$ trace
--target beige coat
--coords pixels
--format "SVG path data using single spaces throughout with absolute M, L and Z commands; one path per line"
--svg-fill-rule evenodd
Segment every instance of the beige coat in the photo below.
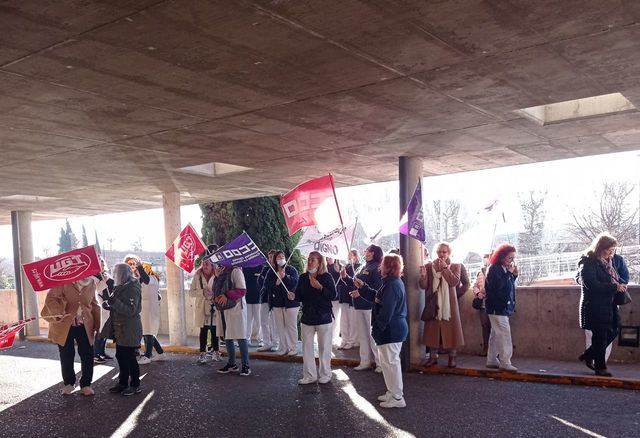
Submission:
M 64 347 L 73 320 L 80 308 L 84 325 L 90 344 L 94 345 L 94 335 L 100 328 L 100 308 L 97 303 L 95 296 L 96 286 L 97 279 L 85 287 L 80 288 L 74 283 L 58 286 L 50 289 L 46 296 L 44 306 L 41 313 L 42 317 L 49 322 L 49 327 L 48 338 L 53 342 Z M 56 315 L 68 315 L 63 318 L 55 318 Z
M 449 286 L 449 300 L 451 313 L 451 317 L 449 321 L 434 319 L 437 312 L 437 297 L 433 289 L 433 279 L 432 264 L 428 262 L 425 266 L 427 273 L 426 278 L 421 278 L 419 284 L 425 291 L 425 310 L 423 313 L 425 321 L 423 337 L 423 343 L 431 348 L 439 348 L 441 339 L 443 349 L 454 349 L 464 345 L 464 340 L 458 303 L 458 298 L 462 296 L 469 288 L 470 283 L 464 265 L 460 264 L 450 264 L 450 268 L 442 271 L 442 277 Z
M 211 290 L 211 286 L 207 287 L 208 283 L 203 273 L 201 268 L 199 268 L 192 280 L 189 291 L 189 295 L 195 299 L 194 312 L 194 323 L 196 327 L 202 327 L 205 325 L 216 325 L 216 320 L 215 309 L 213 316 L 211 313 L 211 299 L 213 295 Z

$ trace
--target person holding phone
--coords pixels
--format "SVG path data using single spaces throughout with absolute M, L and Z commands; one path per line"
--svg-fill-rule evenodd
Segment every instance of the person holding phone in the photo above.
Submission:
M 450 262 L 451 246 L 445 242 L 441 242 L 436 245 L 434 252 L 437 256 L 434 260 L 421 267 L 419 286 L 425 290 L 425 308 L 423 312 L 424 327 L 423 340 L 424 344 L 430 348 L 430 357 L 424 366 L 433 366 L 438 364 L 438 349 L 441 343 L 443 349 L 448 350 L 448 367 L 456 367 L 457 348 L 464 346 L 464 339 L 458 302 L 458 298 L 464 294 L 469 289 L 469 281 L 464 265 Z
M 627 287 L 614 265 L 614 256 L 617 245 L 617 240 L 607 233 L 602 233 L 595 238 L 578 263 L 578 281 L 581 285 L 581 296 L 579 310 L 580 324 L 581 328 L 592 331 L 592 343 L 578 359 L 583 362 L 599 376 L 611 376 L 606 365 L 606 351 L 608 347 L 618 335 L 620 320 L 618 308 L 614 301 L 616 294 L 626 292 Z
M 485 303 L 491 326 L 487 356 L 487 367 L 516 372 L 517 368 L 511 364 L 513 349 L 509 320 L 515 309 L 516 301 L 516 287 L 515 283 L 518 275 L 518 269 L 515 263 L 516 249 L 512 244 L 503 244 L 492 254 L 485 281 L 486 299 Z

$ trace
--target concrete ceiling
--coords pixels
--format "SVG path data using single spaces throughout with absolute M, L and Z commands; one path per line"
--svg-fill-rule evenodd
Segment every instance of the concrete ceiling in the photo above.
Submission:
M 160 207 L 162 191 L 181 191 L 183 204 L 283 193 L 306 178 L 333 172 L 340 186 L 396 179 L 398 155 L 424 156 L 424 174 L 432 175 L 627 150 L 640 149 L 640 114 L 635 112 L 542 126 L 514 114 L 515 109 L 615 92 L 640 105 L 640 2 L 633 0 L 369 0 L 261 0 L 249 1 L 59 0 L 55 2 L 8 0 L 0 3 L 0 223 L 7 223 L 9 210 L 31 209 L 36 219 Z M 243 172 L 211 177 L 184 173 L 176 169 L 217 161 L 252 168 Z

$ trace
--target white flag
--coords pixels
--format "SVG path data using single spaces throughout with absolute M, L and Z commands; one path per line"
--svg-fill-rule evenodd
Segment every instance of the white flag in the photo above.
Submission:
M 355 225 L 345 227 L 344 232 L 346 235 L 346 242 L 341 228 L 337 228 L 327 233 L 320 232 L 317 227 L 313 226 L 306 229 L 297 247 L 303 255 L 307 255 L 313 251 L 317 251 L 324 256 L 339 260 L 348 261 L 348 251 L 347 242 L 351 245 L 355 229 Z

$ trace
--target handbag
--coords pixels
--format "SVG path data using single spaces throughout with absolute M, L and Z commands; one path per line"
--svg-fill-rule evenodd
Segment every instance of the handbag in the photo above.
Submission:
M 626 291 L 622 292 L 617 292 L 614 296 L 613 303 L 616 305 L 625 305 L 631 303 L 632 301 L 631 297 L 627 289 Z
M 475 297 L 472 302 L 472 307 L 477 310 L 481 310 L 483 306 L 483 299 L 476 297 Z

